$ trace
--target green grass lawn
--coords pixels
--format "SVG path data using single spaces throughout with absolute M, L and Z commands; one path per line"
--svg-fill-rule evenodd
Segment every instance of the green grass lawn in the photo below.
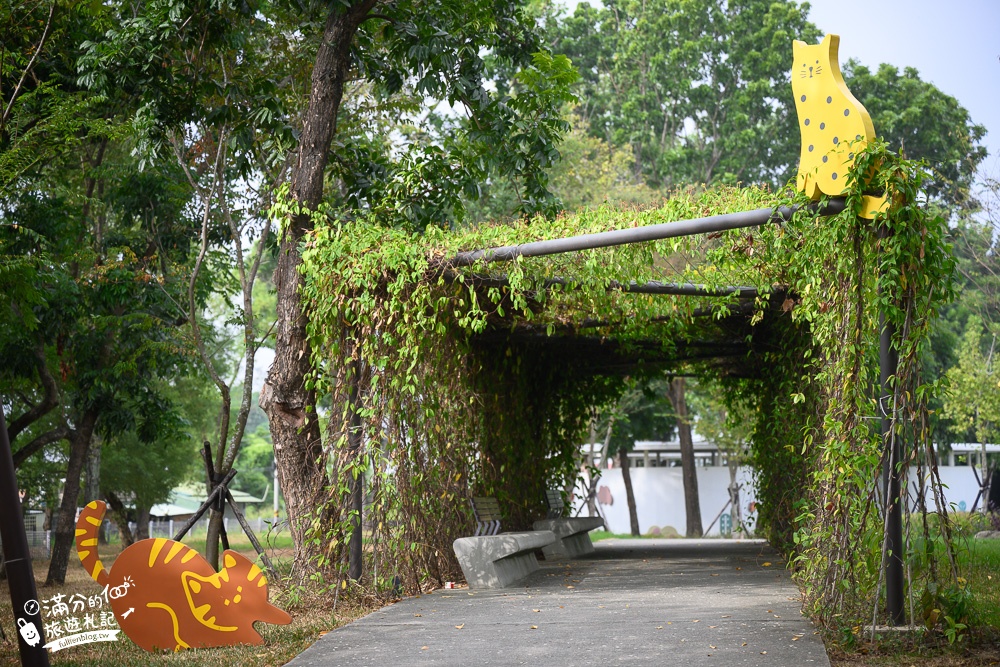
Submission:
M 952 645 L 938 632 L 922 636 L 904 634 L 897 638 L 889 636 L 875 644 L 864 643 L 848 649 L 838 646 L 836 641 L 827 644 L 833 667 L 901 667 L 919 664 L 923 667 L 944 667 L 1000 665 L 1000 539 L 977 539 L 968 534 L 955 538 L 957 564 L 966 589 L 971 595 L 969 605 L 969 634 Z M 948 564 L 942 548 L 938 548 L 939 567 L 947 568 Z M 919 617 L 914 623 L 920 625 Z
M 1000 539 L 960 539 L 956 545 L 960 572 L 967 582 L 967 586 L 973 596 L 974 624 L 1000 632 Z

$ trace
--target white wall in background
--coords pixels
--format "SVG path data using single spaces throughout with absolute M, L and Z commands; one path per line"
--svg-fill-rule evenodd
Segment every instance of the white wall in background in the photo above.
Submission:
M 630 468 L 637 509 L 640 532 L 646 535 L 653 526 L 662 529 L 670 525 L 683 537 L 686 530 L 686 518 L 681 467 L 651 467 L 647 468 Z M 707 527 L 728 501 L 729 470 L 725 467 L 698 467 L 697 471 L 702 521 L 703 527 Z M 973 470 L 970 466 L 941 466 L 939 470 L 944 488 L 944 496 L 950 510 L 970 511 L 979 489 Z M 612 501 L 611 505 L 599 504 L 599 508 L 606 520 L 608 530 L 617 533 L 630 533 L 630 524 L 625 489 L 620 468 L 604 469 L 597 488 L 606 487 Z M 749 509 L 751 503 L 756 502 L 756 492 L 752 480 L 752 469 L 740 467 L 737 474 L 737 481 L 742 485 L 740 495 L 743 517 L 752 532 L 756 516 Z M 915 505 L 917 477 L 914 469 L 910 476 L 911 507 Z M 707 535 L 720 536 L 720 524 L 717 520 Z M 578 496 L 574 498 L 574 515 L 580 507 L 582 499 Z M 928 508 L 935 511 L 936 505 L 928 495 Z M 732 508 L 726 508 L 725 513 L 732 516 Z M 587 513 L 585 506 L 580 515 L 585 517 Z

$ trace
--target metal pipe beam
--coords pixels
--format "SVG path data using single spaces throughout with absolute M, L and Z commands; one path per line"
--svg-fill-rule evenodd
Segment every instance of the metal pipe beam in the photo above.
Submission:
M 460 252 L 453 257 L 449 264 L 454 267 L 467 266 L 481 260 L 489 262 L 502 261 L 511 261 L 519 257 L 541 256 L 634 243 L 760 226 L 789 220 L 799 207 L 766 208 L 681 221 L 576 236 L 544 241 L 539 241 L 516 245 Z M 806 206 L 821 215 L 831 215 L 844 211 L 845 199 L 830 199 L 825 206 L 811 204 Z
M 756 298 L 760 292 L 755 287 L 743 286 L 733 286 L 711 287 L 702 284 L 688 283 L 668 283 L 657 281 L 622 283 L 618 281 L 610 281 L 607 288 L 610 291 L 621 291 L 629 293 L 698 296 L 728 296 L 735 295 L 739 298 Z M 491 287 L 504 287 L 509 286 L 508 276 L 490 276 L 475 274 L 466 278 L 476 284 Z M 556 277 L 544 280 L 543 287 L 547 289 L 555 286 L 572 288 L 575 282 L 566 278 Z M 455 282 L 457 274 L 450 271 L 446 279 Z

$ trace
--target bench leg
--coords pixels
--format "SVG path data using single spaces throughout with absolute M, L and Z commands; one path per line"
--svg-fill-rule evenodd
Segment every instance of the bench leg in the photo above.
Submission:
M 471 589 L 488 589 L 505 588 L 515 584 L 540 568 L 533 550 L 493 561 L 484 555 L 472 545 L 459 546 L 456 542 L 455 553 L 464 575 Z
M 592 553 L 596 550 L 587 532 L 583 532 L 568 536 L 557 541 L 551 545 L 543 548 L 543 553 L 546 559 L 567 559 L 575 558 Z

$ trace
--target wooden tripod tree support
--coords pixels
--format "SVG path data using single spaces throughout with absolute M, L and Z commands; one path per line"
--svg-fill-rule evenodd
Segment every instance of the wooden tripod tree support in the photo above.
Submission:
M 276 578 L 276 572 L 272 563 L 256 537 L 252 529 L 230 493 L 228 486 L 238 471 L 232 468 L 224 477 L 217 474 L 212 463 L 210 443 L 205 442 L 203 452 L 208 477 L 213 487 L 211 492 L 196 512 L 179 530 L 174 537 L 174 541 L 180 542 L 184 536 L 205 513 L 210 509 L 223 512 L 227 503 L 267 569 L 269 578 Z M 227 534 L 223 525 L 220 535 L 224 549 L 230 548 Z

